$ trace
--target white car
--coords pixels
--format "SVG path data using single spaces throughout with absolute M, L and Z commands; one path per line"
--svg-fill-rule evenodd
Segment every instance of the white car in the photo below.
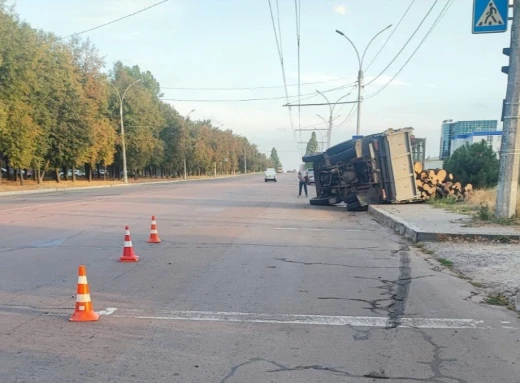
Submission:
M 277 182 L 276 174 L 276 170 L 273 168 L 269 168 L 264 172 L 265 178 L 265 182 L 272 181 Z
M 314 170 L 312 169 L 307 169 L 307 172 L 309 180 L 309 184 L 311 184 L 315 183 L 315 181 Z

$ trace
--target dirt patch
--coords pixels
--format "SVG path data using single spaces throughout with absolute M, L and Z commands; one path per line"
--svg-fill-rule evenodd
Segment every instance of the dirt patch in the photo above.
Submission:
M 518 244 L 494 243 L 481 243 L 477 245 L 473 243 L 440 243 L 429 242 L 422 245 L 433 253 L 436 259 L 449 264 L 451 269 L 471 279 L 473 285 L 487 289 L 492 302 L 499 301 L 495 298 L 500 296 L 500 300 L 509 302 L 512 306 L 519 305 L 518 298 L 520 291 L 520 248 Z

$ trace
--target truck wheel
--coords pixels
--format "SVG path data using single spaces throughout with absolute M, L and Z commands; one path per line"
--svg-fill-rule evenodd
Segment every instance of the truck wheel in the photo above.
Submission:
M 350 204 L 357 202 L 358 202 L 358 199 L 356 193 L 350 193 L 345 197 L 344 201 L 347 205 Z
M 347 211 L 366 211 L 368 207 L 369 206 L 362 206 L 359 201 L 353 203 L 347 204 Z
M 314 197 L 309 200 L 310 205 L 317 206 L 328 206 L 329 204 L 329 198 L 324 198 Z
M 268 182 L 267 178 L 266 180 L 265 178 L 265 182 Z

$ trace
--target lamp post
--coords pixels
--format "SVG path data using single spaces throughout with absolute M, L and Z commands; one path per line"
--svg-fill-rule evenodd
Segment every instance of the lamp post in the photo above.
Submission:
M 123 102 L 127 92 L 131 87 L 143 80 L 139 79 L 134 82 L 127 87 L 124 91 L 122 97 L 118 89 L 115 85 L 110 82 L 107 82 L 116 90 L 120 103 L 120 114 L 121 136 L 122 157 L 123 161 L 123 179 L 124 183 L 128 183 L 126 151 L 125 136 L 124 124 L 123 107 Z
M 357 56 L 359 68 L 358 71 L 358 95 L 357 102 L 358 106 L 357 111 L 357 120 L 356 135 L 360 135 L 360 123 L 361 109 L 362 97 L 363 79 L 364 75 L 363 70 L 363 62 L 367 51 L 370 46 L 375 39 L 377 37 L 392 26 L 391 24 L 373 36 L 363 52 L 362 56 L 359 55 L 359 52 L 354 44 L 351 39 L 346 36 L 342 31 L 336 30 L 336 32 L 342 36 L 351 44 L 355 51 Z
M 328 98 L 321 92 L 317 90 L 316 91 L 317 93 L 324 97 L 328 104 L 330 113 L 328 122 L 327 143 L 327 148 L 329 148 L 331 144 L 332 125 L 333 121 L 336 118 L 333 118 L 334 109 L 343 98 L 347 97 L 350 93 L 346 94 L 338 99 L 335 104 L 331 104 Z M 318 115 L 318 116 L 324 120 L 327 125 L 327 122 L 322 116 Z
M 184 135 L 183 140 L 183 168 L 184 172 L 183 177 L 185 181 L 187 178 L 187 172 L 186 153 L 186 138 Z M 192 109 L 186 116 L 184 120 L 183 121 L 184 128 L 186 129 L 186 122 L 188 119 L 191 113 L 192 113 L 196 110 L 194 109 Z

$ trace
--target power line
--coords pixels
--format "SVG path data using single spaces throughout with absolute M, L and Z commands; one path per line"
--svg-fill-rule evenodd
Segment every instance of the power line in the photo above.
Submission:
M 365 71 L 369 69 L 369 68 L 379 55 L 384 48 L 385 48 L 387 44 L 398 28 L 416 0 L 412 0 L 408 7 L 395 27 L 387 38 L 384 43 L 373 58 L 372 59 L 365 69 Z
M 365 84 L 366 87 L 375 81 L 384 74 L 385 71 L 391 66 L 404 50 L 416 34 L 427 18 L 433 10 L 439 0 L 435 0 L 435 1 L 430 8 L 417 27 L 410 37 L 396 55 L 384 69 L 375 77 L 372 80 Z
M 295 5 L 296 27 L 297 51 L 297 55 L 298 77 L 298 96 L 299 104 L 301 101 L 301 72 L 300 49 L 300 45 L 301 37 L 300 33 L 301 21 L 301 0 L 295 0 Z M 298 106 L 298 125 L 301 130 L 301 108 L 302 107 Z M 302 134 L 300 129 L 300 142 L 302 139 Z
M 60 40 L 62 39 L 66 39 L 96 30 L 115 23 L 120 21 L 131 17 L 146 11 L 169 1 L 170 0 L 164 0 L 159 2 L 145 8 L 139 10 L 135 12 L 114 20 L 108 22 L 98 26 L 80 32 L 74 33 L 66 37 L 60 38 Z
M 443 8 L 434 22 L 419 44 L 399 70 L 390 80 L 389 82 L 376 92 L 370 95 L 365 98 L 371 98 L 382 92 L 401 72 L 411 60 L 415 54 L 420 48 L 438 24 L 448 11 L 452 4 L 454 0 L 447 0 L 447 1 Z
M 344 120 L 340 123 L 335 126 L 335 128 L 340 128 L 349 121 L 352 116 L 354 115 L 353 112 L 356 106 L 356 104 L 353 104 L 351 109 Z
M 255 91 L 253 90 L 272 89 L 276 89 L 285 88 L 284 84 L 279 86 L 267 86 L 245 87 L 239 87 L 217 88 L 210 88 L 212 87 L 207 88 L 201 87 L 203 88 L 191 87 L 161 87 L 161 89 L 168 90 L 193 90 L 198 91 L 196 90 L 205 91 L 237 91 L 248 90 Z M 341 81 L 348 79 L 348 77 L 343 77 L 335 79 L 322 81 L 308 82 L 301 83 L 300 85 L 313 85 Z M 297 87 L 299 84 L 288 84 L 287 87 Z
M 165 98 L 161 99 L 165 101 L 190 102 L 246 102 L 261 101 L 276 100 L 285 99 L 290 102 L 287 98 L 295 98 L 299 96 L 279 96 L 277 97 L 256 98 L 234 99 L 181 99 Z M 347 88 L 352 86 L 352 84 L 347 84 L 342 86 L 322 91 L 322 93 L 326 93 L 335 91 Z M 317 96 L 317 93 L 309 93 L 307 94 L 303 94 L 300 96 L 307 96 L 299 100 L 303 101 Z
M 283 51 L 281 29 L 280 18 L 279 5 L 278 0 L 276 0 L 277 12 L 278 30 L 278 34 L 277 32 L 273 12 L 271 0 L 268 0 L 268 2 L 273 29 L 274 34 L 281 66 L 286 101 L 289 102 L 289 98 L 287 86 L 286 76 L 284 63 L 283 58 Z M 288 110 L 289 118 L 292 129 L 293 135 L 296 142 L 296 138 L 294 128 L 294 124 L 292 116 L 292 112 L 290 108 Z M 298 144 L 296 149 L 299 149 Z

